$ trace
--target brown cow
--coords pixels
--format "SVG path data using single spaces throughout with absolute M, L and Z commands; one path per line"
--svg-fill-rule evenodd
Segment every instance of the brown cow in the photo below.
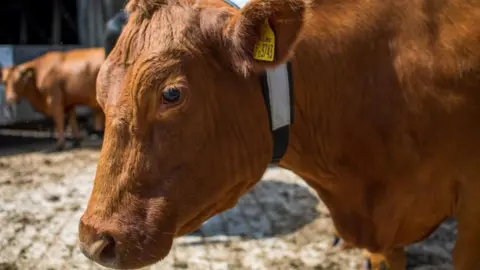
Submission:
M 273 144 L 268 115 L 259 79 L 267 67 L 277 67 L 290 59 L 293 78 L 295 120 L 290 127 L 289 146 L 279 165 L 297 173 L 314 188 L 330 210 L 336 229 L 346 242 L 385 255 L 393 269 L 405 269 L 403 247 L 426 238 L 447 216 L 457 216 L 459 231 L 453 257 L 455 270 L 480 269 L 480 208 L 478 204 L 480 185 L 480 2 L 464 0 L 415 1 L 409 0 L 253 0 L 239 11 L 220 0 L 131 0 L 128 5 L 130 17 L 115 47 L 102 67 L 97 80 L 98 100 L 106 114 L 105 137 L 89 202 L 79 226 L 79 236 L 83 252 L 98 263 L 114 268 L 136 268 L 156 262 L 168 254 L 174 237 L 193 231 L 210 217 L 235 205 L 238 199 L 258 182 L 271 159 Z M 274 62 L 255 61 L 252 54 L 266 19 L 276 33 Z
M 77 49 L 64 52 L 55 51 L 49 52 L 26 63 L 1 69 L 1 78 L 5 88 L 6 103 L 10 104 L 17 103 L 23 98 L 27 100 L 35 110 L 53 118 L 56 126 L 57 138 L 56 150 L 62 150 L 65 145 L 64 124 L 65 112 L 67 113 L 69 122 L 75 141 L 74 145 L 78 146 L 81 140 L 75 112 L 75 105 L 87 105 L 95 111 L 95 130 L 100 131 L 103 127 L 103 113 L 96 100 L 96 80 L 100 67 L 104 60 L 104 48 L 89 48 L 87 49 Z

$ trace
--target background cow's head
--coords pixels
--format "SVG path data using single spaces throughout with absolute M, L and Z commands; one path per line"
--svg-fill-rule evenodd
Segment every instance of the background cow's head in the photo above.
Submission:
M 145 0 L 131 0 L 128 7 L 131 15 L 115 47 L 104 63 L 97 79 L 97 98 L 106 115 L 105 137 L 88 206 L 80 222 L 80 241 L 85 254 L 99 263 L 112 267 L 139 267 L 158 261 L 169 253 L 173 237 L 191 232 L 212 216 L 235 205 L 238 199 L 260 179 L 271 159 L 272 145 L 267 112 L 259 83 L 259 72 L 267 67 L 283 63 L 295 46 L 304 21 L 305 5 L 302 0 L 254 0 L 239 11 L 218 0 L 192 4 L 179 0 L 165 1 Z M 276 60 L 267 64 L 253 59 L 252 51 L 260 36 L 260 29 L 267 19 L 276 32 Z
M 5 73 L 4 69 L 5 69 L 1 63 L 0 64 L 0 83 L 3 84 L 5 80 L 4 81 L 4 77 L 3 77 Z
M 16 103 L 30 91 L 30 88 L 34 87 L 35 81 L 35 72 L 34 68 L 21 66 L 11 66 L 7 68 L 3 68 L 1 74 L 2 82 L 5 88 L 5 97 L 7 104 L 12 104 Z

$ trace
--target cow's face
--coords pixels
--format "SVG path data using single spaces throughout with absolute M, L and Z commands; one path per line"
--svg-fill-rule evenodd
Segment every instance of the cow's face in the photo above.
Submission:
M 12 104 L 16 103 L 23 97 L 34 82 L 34 69 L 20 66 L 12 66 L 7 68 L 3 68 L 1 73 L 2 77 L 2 82 L 5 88 L 5 98 L 7 104 Z
M 254 61 L 250 53 L 259 37 L 258 31 L 265 19 L 272 19 L 273 13 L 286 21 L 275 21 L 277 28 L 279 59 L 271 65 L 282 63 L 291 48 L 301 27 L 304 7 L 301 0 L 294 2 L 274 0 L 271 6 L 278 5 L 274 11 L 264 10 L 266 6 L 256 2 L 249 4 L 250 8 L 239 12 L 233 9 L 173 3 L 168 4 L 152 1 L 130 1 L 129 7 L 131 15 L 115 47 L 103 65 L 97 79 L 97 98 L 106 115 L 105 135 L 89 204 L 81 220 L 79 230 L 82 249 L 88 257 L 106 266 L 120 268 L 137 268 L 156 262 L 167 255 L 171 247 L 173 237 L 191 232 L 212 216 L 235 205 L 238 199 L 260 179 L 271 157 L 272 146 L 267 113 L 262 95 L 257 71 L 265 67 L 262 63 Z M 256 18 L 258 11 L 262 12 L 263 18 Z M 227 5 L 219 1 L 216 6 Z

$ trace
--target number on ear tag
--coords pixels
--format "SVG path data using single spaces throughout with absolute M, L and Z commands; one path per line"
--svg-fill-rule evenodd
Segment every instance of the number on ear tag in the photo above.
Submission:
M 274 60 L 275 52 L 275 35 L 268 22 L 267 18 L 262 26 L 261 33 L 261 38 L 257 43 L 254 49 L 254 59 L 262 61 L 266 61 L 271 62 Z

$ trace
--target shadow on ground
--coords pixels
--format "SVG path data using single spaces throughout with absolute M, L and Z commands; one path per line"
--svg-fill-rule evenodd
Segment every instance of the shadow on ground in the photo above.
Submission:
M 406 248 L 407 260 L 407 269 L 425 270 L 429 269 L 434 270 L 440 270 L 453 269 L 452 260 L 452 253 L 456 238 L 457 230 L 456 218 L 448 218 L 426 239 L 424 241 L 411 245 Z
M 275 237 L 295 232 L 304 226 L 312 222 L 320 215 L 316 208 L 319 201 L 306 186 L 274 180 L 262 181 L 257 184 L 253 190 L 243 196 L 234 208 L 215 216 L 210 219 L 197 231 L 187 236 L 203 236 L 209 241 L 222 241 L 220 240 L 215 240 L 215 236 L 238 237 L 245 239 L 258 239 Z M 203 244 L 202 239 L 197 242 L 194 241 L 187 244 Z

